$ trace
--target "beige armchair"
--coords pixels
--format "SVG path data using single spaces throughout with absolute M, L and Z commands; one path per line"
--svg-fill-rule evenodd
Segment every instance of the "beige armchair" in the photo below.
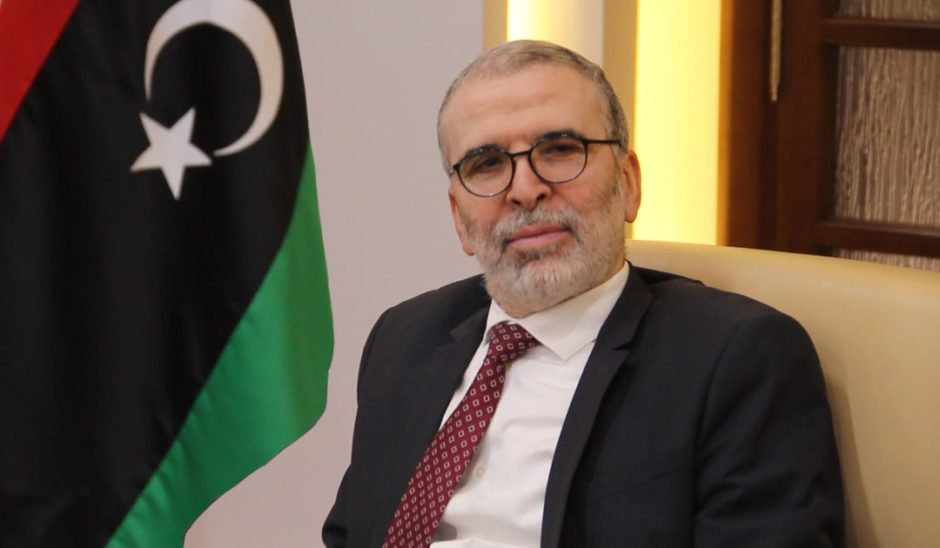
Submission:
M 628 240 L 627 257 L 635 265 L 683 274 L 712 286 L 752 296 L 798 319 L 810 333 L 821 359 L 833 413 L 845 484 L 848 546 L 919 547 L 940 546 L 940 274 L 841 259 L 727 247 Z

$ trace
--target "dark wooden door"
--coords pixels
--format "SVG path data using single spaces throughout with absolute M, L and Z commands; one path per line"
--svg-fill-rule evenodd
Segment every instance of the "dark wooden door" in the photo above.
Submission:
M 892 6 L 888 0 L 727 0 L 723 3 L 720 174 L 722 189 L 719 235 L 724 244 L 817 254 L 833 254 L 940 270 L 940 0 L 905 2 L 900 0 Z M 780 84 L 773 84 L 775 70 Z

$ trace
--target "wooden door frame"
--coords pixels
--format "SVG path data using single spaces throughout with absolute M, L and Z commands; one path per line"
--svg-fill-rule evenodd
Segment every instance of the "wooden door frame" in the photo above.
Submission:
M 833 219 L 833 178 L 835 151 L 835 115 L 839 45 L 940 50 L 940 24 L 836 17 L 839 0 L 787 0 L 782 15 L 782 59 L 779 101 L 771 102 L 769 89 L 771 0 L 749 1 L 723 0 L 722 7 L 721 72 L 719 142 L 719 244 L 810 253 L 827 254 L 833 249 L 842 248 L 940 257 L 940 229 Z M 785 176 L 807 184 L 785 186 L 779 183 Z
M 769 158 L 767 147 L 774 145 L 771 141 L 774 111 L 768 105 L 767 79 L 769 68 L 769 32 L 770 10 L 768 1 L 741 2 L 723 0 L 721 15 L 718 164 L 718 244 L 773 249 L 776 212 L 775 194 L 771 176 L 773 166 L 765 165 L 765 158 Z

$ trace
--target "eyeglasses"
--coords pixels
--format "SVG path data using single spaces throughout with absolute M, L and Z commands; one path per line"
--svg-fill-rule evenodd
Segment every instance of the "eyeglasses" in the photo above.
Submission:
M 516 167 L 515 158 L 525 155 L 532 170 L 542 181 L 552 184 L 566 183 L 578 177 L 585 169 L 588 157 L 588 147 L 592 144 L 619 144 L 618 140 L 608 139 L 604 140 L 588 139 L 566 133 L 556 133 L 544 137 L 528 150 L 511 153 L 491 147 L 486 147 L 472 151 L 452 166 L 451 174 L 456 173 L 463 187 L 470 193 L 480 197 L 492 197 L 507 191 L 511 186 Z

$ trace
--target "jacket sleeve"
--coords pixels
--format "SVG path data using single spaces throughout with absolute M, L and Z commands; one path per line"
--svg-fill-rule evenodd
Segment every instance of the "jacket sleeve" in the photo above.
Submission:
M 322 540 L 327 548 L 343 548 L 349 544 L 349 528 L 353 526 L 349 500 L 350 482 L 354 481 L 355 474 L 354 467 L 356 462 L 352 462 L 345 472 L 337 492 L 335 501 L 324 523 L 321 533 Z M 387 310 L 376 322 L 365 344 L 361 359 L 358 380 L 359 387 L 361 390 L 362 381 L 372 350 L 373 344 L 384 320 L 388 314 Z
M 348 490 L 346 486 L 349 475 L 348 468 L 341 482 L 334 504 L 329 513 L 324 523 L 322 530 L 322 539 L 326 548 L 343 548 L 347 546 L 347 504 L 346 495 Z
M 732 334 L 713 371 L 697 443 L 694 539 L 695 546 L 838 546 L 843 544 L 843 504 L 842 485 L 825 385 L 818 359 L 808 335 L 795 320 L 779 313 L 768 313 L 745 319 Z

